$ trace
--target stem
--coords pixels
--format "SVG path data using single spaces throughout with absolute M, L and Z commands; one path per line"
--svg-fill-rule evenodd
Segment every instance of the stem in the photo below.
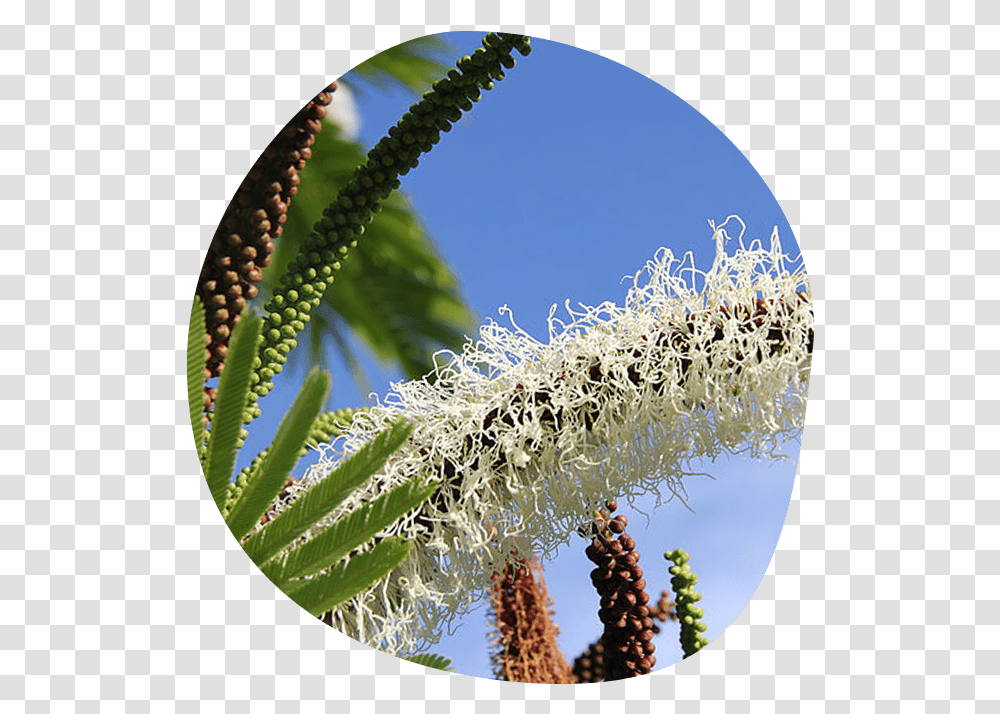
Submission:
M 470 435 L 465 438 L 466 453 L 477 448 L 487 455 L 499 441 L 501 430 L 524 422 L 540 406 L 538 422 L 543 430 L 555 432 L 564 421 L 563 407 L 553 405 L 552 391 L 544 388 L 527 395 L 522 385 L 517 385 L 506 394 L 495 398 L 498 402 L 510 405 L 504 414 L 495 408 L 486 414 L 475 439 Z M 659 333 L 642 338 L 653 343 L 654 347 L 663 351 L 663 356 L 651 360 L 658 364 L 668 363 L 668 353 L 681 353 L 679 384 L 683 384 L 693 361 L 685 356 L 694 347 L 702 348 L 724 339 L 722 326 L 700 331 L 696 329 L 699 323 L 718 315 L 729 318 L 734 310 L 724 304 L 717 309 L 690 313 L 685 319 L 665 323 Z M 433 516 L 447 512 L 446 491 L 456 501 L 460 495 L 461 471 L 455 462 L 446 457 L 432 467 L 442 479 L 441 487 L 423 506 L 416 521 L 430 530 Z M 781 354 L 787 338 L 778 326 L 764 324 L 769 307 L 766 301 L 758 299 L 755 313 L 741 306 L 736 307 L 737 317 L 741 318 L 740 328 L 749 331 L 767 329 L 768 357 Z M 597 394 L 608 386 L 607 372 L 600 363 L 587 363 L 582 356 L 576 362 L 564 365 L 562 377 L 555 380 L 557 384 L 573 377 L 572 373 L 585 372 L 584 388 Z M 628 378 L 638 391 L 648 386 L 658 393 L 665 393 L 666 378 L 651 379 L 636 368 L 629 367 Z M 491 469 L 496 472 L 508 465 L 506 455 L 501 451 L 492 454 Z M 597 409 L 592 407 L 582 420 L 586 431 L 592 431 L 599 416 Z M 724 365 L 738 375 L 741 369 L 740 363 L 748 355 L 739 355 L 736 363 Z M 810 327 L 807 352 L 812 353 L 814 333 Z M 804 301 L 809 299 L 800 291 L 798 298 Z M 791 310 L 785 303 L 780 303 L 783 310 Z M 426 456 L 430 453 L 425 447 L 420 454 Z M 758 348 L 757 361 L 764 356 Z

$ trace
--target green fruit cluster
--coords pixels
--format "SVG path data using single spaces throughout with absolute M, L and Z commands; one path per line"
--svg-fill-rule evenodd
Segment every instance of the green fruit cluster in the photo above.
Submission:
M 307 451 L 307 447 L 315 447 L 322 443 L 328 443 L 348 429 L 355 414 L 365 409 L 343 408 L 339 410 L 320 414 L 311 427 L 306 440 L 306 444 L 299 456 L 304 456 Z
M 676 613 L 681 625 L 680 639 L 685 658 L 690 656 L 707 646 L 708 640 L 703 634 L 708 626 L 701 621 L 704 616 L 704 609 L 693 605 L 703 597 L 693 589 L 698 580 L 688 564 L 691 556 L 679 548 L 664 554 L 666 559 L 676 564 L 668 569 L 672 576 L 671 585 L 675 594 Z
M 530 39 L 524 36 L 505 33 L 489 33 L 473 55 L 462 57 L 444 79 L 439 80 L 368 153 L 366 163 L 358 169 L 324 213 L 276 288 L 273 298 L 265 305 L 266 321 L 251 382 L 252 390 L 243 423 L 247 424 L 261 413 L 256 401 L 272 390 L 274 375 L 280 372 L 313 310 L 317 308 L 328 285 L 332 284 L 342 261 L 381 208 L 381 202 L 400 186 L 399 177 L 418 165 L 419 156 L 433 147 L 444 132 L 479 100 L 483 90 L 491 89 L 515 63 L 512 50 L 526 57 L 530 52 Z

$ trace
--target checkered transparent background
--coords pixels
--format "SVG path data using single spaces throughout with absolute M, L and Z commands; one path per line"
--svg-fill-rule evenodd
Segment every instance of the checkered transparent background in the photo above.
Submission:
M 306 4 L 187 1 L 176 4 L 5 2 L 0 23 L 0 355 L 0 466 L 6 499 L 0 524 L 0 705 L 3 711 L 314 711 L 351 699 L 350 712 L 621 711 L 650 711 L 665 699 L 678 711 L 995 711 L 1000 697 L 1000 555 L 998 299 L 990 291 L 1000 279 L 1000 80 L 1000 5 L 991 2 L 859 3 L 662 3 L 535 0 L 509 3 L 382 0 Z M 230 538 L 209 496 L 192 449 L 182 375 L 188 310 L 201 260 L 223 208 L 263 146 L 318 88 L 375 52 L 424 33 L 498 28 L 574 44 L 646 73 L 688 101 L 726 132 L 770 184 L 799 239 L 810 273 L 820 327 L 799 476 L 778 551 L 755 597 L 728 632 L 697 657 L 636 681 L 572 687 L 506 684 L 424 670 L 357 644 L 312 619 L 273 588 Z

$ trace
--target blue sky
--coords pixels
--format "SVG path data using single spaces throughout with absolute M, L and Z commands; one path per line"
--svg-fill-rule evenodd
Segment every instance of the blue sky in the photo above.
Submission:
M 707 219 L 721 223 L 732 213 L 746 221 L 749 237 L 767 239 L 776 224 L 787 253 L 799 253 L 791 231 L 769 188 L 736 147 L 715 127 L 688 104 L 648 78 L 598 55 L 554 42 L 533 39 L 533 50 L 460 121 L 402 182 L 439 249 L 458 274 L 466 300 L 481 317 L 499 320 L 498 307 L 509 305 L 519 326 L 541 340 L 547 336 L 546 319 L 551 303 L 622 301 L 628 288 L 620 279 L 637 271 L 663 245 L 678 254 L 692 250 L 700 267 L 710 267 L 715 249 Z M 738 456 L 702 465 L 716 479 L 690 479 L 686 485 L 693 514 L 675 500 L 652 513 L 652 498 L 637 504 L 653 517 L 651 522 L 622 504 L 643 559 L 649 591 L 654 600 L 670 580 L 662 553 L 677 546 L 690 552 L 711 640 L 737 617 L 756 590 L 772 556 L 786 514 L 795 473 L 798 444 L 785 447 L 792 460 L 775 463 L 749 462 Z M 545 565 L 545 576 L 555 607 L 561 645 L 570 661 L 599 636 L 598 598 L 588 582 L 591 565 L 582 552 L 587 543 L 577 537 Z M 453 659 L 458 672 L 490 678 L 485 610 L 467 617 L 458 633 L 432 650 Z M 361 140 L 370 148 L 415 100 L 411 94 L 368 89 L 356 100 L 362 118 Z M 239 460 L 240 466 L 268 443 L 302 379 L 276 379 L 276 388 L 261 404 L 264 415 L 251 426 L 252 436 Z M 334 382 L 331 408 L 369 404 L 368 395 L 358 394 L 344 365 L 330 364 Z M 681 659 L 676 626 L 668 624 L 657 640 L 658 670 Z M 366 359 L 365 366 L 372 389 L 382 395 L 400 375 Z M 454 59 L 477 48 L 483 33 L 449 33 Z

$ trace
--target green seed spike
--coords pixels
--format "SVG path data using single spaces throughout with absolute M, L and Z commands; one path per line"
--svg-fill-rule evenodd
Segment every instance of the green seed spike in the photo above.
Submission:
M 389 195 L 400 186 L 399 177 L 416 167 L 422 154 L 428 152 L 440 139 L 440 132 L 447 131 L 481 96 L 481 90 L 490 90 L 516 63 L 511 52 L 526 56 L 530 53 L 530 38 L 512 33 L 489 33 L 482 39 L 483 46 L 471 55 L 461 57 L 447 75 L 432 86 L 368 153 L 367 162 L 359 168 L 327 208 L 275 289 L 274 295 L 265 308 L 270 315 L 259 348 L 260 366 L 256 371 L 259 381 L 253 389 L 254 396 L 263 397 L 273 388 L 272 377 L 282 368 L 275 354 L 285 355 L 294 347 L 297 335 L 308 321 L 308 310 L 294 310 L 300 295 L 317 295 L 314 306 L 351 248 Z M 248 424 L 260 411 L 255 405 L 244 412 L 244 424 Z
M 665 559 L 676 564 L 668 569 L 674 577 L 670 580 L 675 594 L 676 614 L 681 624 L 680 639 L 685 659 L 708 645 L 708 640 L 702 633 L 708 629 L 702 620 L 705 610 L 692 604 L 701 600 L 701 595 L 692 589 L 698 579 L 688 564 L 690 555 L 679 548 L 664 554 Z

